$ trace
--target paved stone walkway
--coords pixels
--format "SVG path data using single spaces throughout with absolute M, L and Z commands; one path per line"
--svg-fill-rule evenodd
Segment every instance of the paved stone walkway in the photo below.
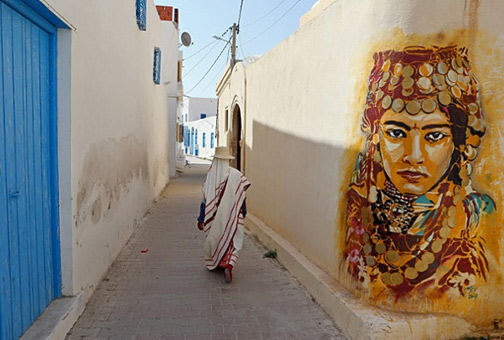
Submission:
M 153 207 L 116 260 L 93 296 L 83 314 L 68 335 L 66 339 L 222 339 L 289 339 L 345 339 L 328 315 L 314 302 L 299 283 L 294 279 L 274 260 L 262 257 L 267 250 L 252 237 L 247 235 L 233 274 L 233 283 L 225 284 L 222 272 L 208 272 L 204 266 L 202 245 L 204 241 L 204 234 L 197 229 L 195 222 L 201 198 L 201 187 L 208 165 L 195 164 L 186 167 L 179 178 L 173 179 L 159 200 Z

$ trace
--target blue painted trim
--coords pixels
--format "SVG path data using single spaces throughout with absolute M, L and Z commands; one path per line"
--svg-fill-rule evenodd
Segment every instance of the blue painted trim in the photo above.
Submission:
M 155 47 L 154 50 L 154 55 L 153 74 L 153 79 L 154 83 L 159 85 L 160 83 L 161 63 L 161 51 L 159 47 Z
M 51 112 L 50 123 L 51 135 L 50 146 L 51 168 L 51 176 L 50 183 L 52 200 L 51 209 L 51 219 L 52 223 L 51 227 L 52 239 L 53 269 L 54 281 L 54 298 L 61 297 L 61 265 L 60 242 L 59 207 L 59 191 L 58 152 L 58 139 L 57 118 L 58 114 L 57 109 L 57 35 L 53 33 L 50 43 L 50 87 L 51 91 L 50 100 L 50 108 Z
M 136 16 L 137 24 L 140 30 L 142 31 L 146 31 L 146 14 L 147 10 L 146 5 L 146 0 L 136 0 Z
M 38 26 L 45 31 L 51 34 L 55 34 L 58 28 L 70 28 L 45 6 L 37 0 L 0 0 L 0 1 L 4 3 Z

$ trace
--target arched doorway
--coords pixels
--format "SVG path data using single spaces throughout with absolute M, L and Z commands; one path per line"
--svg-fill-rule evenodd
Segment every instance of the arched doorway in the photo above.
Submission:
M 242 136 L 241 129 L 241 112 L 240 108 L 237 104 L 233 110 L 232 129 L 232 134 L 230 143 L 231 155 L 235 157 L 235 159 L 231 160 L 230 165 L 235 168 L 241 171 L 241 134 Z

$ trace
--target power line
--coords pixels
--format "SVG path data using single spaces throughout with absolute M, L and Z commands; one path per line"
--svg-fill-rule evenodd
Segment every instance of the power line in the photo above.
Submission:
M 280 6 L 287 0 L 282 0 L 281 2 L 274 7 L 267 13 L 261 17 L 257 19 L 252 22 L 248 23 L 242 26 L 245 27 L 246 27 L 256 23 L 264 19 L 265 18 Z
M 243 48 L 243 44 L 241 40 L 241 35 L 238 35 L 239 43 L 240 41 L 240 47 L 239 45 L 240 52 L 242 55 L 243 61 L 245 58 L 245 53 Z
M 199 65 L 217 46 L 217 44 L 215 44 L 214 47 L 209 50 L 194 66 L 188 71 L 183 75 L 183 79 L 185 77 Z M 214 41 L 217 42 L 219 41 Z
M 239 29 L 241 19 L 243 6 L 244 0 L 241 0 L 239 12 L 239 15 L 237 25 Z
M 210 43 L 209 43 L 200 49 L 196 52 L 189 56 L 183 59 L 183 61 L 187 60 L 191 58 L 199 53 L 205 49 L 212 44 L 216 42 L 217 41 L 210 41 Z
M 186 94 L 189 93 L 199 85 L 208 74 L 215 65 L 222 55 L 225 50 L 228 46 L 228 44 L 226 44 L 217 57 L 210 67 L 200 80 L 198 81 L 196 85 L 186 92 Z M 228 42 L 229 44 L 229 39 Z
M 224 71 L 225 71 L 228 66 L 226 63 L 223 68 L 217 73 L 216 74 L 216 75 L 208 84 L 204 89 L 202 89 L 198 95 L 199 98 L 208 88 L 211 84 L 215 84 L 216 79 L 220 76 L 221 76 Z
M 294 8 L 301 0 L 298 0 L 285 12 L 274 22 L 264 30 L 253 38 L 244 44 L 245 45 L 249 44 L 250 43 L 266 32 L 271 28 L 277 23 Z

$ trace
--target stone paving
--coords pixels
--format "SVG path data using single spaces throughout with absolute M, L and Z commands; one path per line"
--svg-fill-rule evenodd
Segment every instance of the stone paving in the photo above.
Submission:
M 233 272 L 233 283 L 225 284 L 222 272 L 211 272 L 206 270 L 203 259 L 204 234 L 197 229 L 195 222 L 201 198 L 201 185 L 209 165 L 193 164 L 185 168 L 179 178 L 171 180 L 170 184 L 143 220 L 141 225 L 128 242 L 97 289 L 84 312 L 68 335 L 66 339 L 217 339 L 221 340 L 266 339 L 345 339 L 330 317 L 315 303 L 301 285 L 273 259 L 262 257 L 267 250 L 252 236 L 246 235 L 240 257 Z

